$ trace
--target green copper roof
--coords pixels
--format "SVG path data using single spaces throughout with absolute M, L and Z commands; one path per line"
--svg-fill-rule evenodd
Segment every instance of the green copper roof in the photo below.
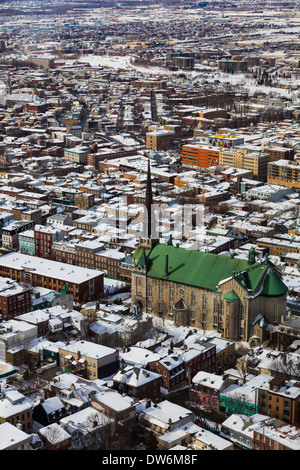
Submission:
M 231 302 L 235 301 L 239 301 L 240 300 L 238 296 L 234 290 L 232 290 L 224 296 L 224 299 L 227 301 Z
M 268 325 L 269 322 L 268 321 L 264 316 L 260 315 L 259 315 L 255 321 L 254 320 L 253 325 L 257 324 L 260 328 L 263 328 Z
M 147 258 L 144 246 L 142 249 L 142 253 L 137 264 L 140 266 L 145 267 L 147 264 Z
M 284 284 L 274 271 L 270 269 L 270 271 L 267 275 L 264 284 L 262 295 L 267 296 L 277 296 L 284 295 L 288 291 L 288 287 Z
M 240 284 L 247 292 L 255 290 L 268 267 L 264 264 L 256 262 L 251 265 L 247 260 L 229 257 L 221 255 L 192 250 L 164 244 L 156 244 L 148 255 L 149 264 L 148 275 L 150 277 L 161 279 L 168 279 L 169 281 L 216 291 L 218 287 L 219 282 L 231 277 L 236 274 L 249 269 L 246 274 L 238 274 L 237 279 Z M 169 275 L 165 278 L 165 255 L 168 254 Z M 143 252 L 139 247 L 132 257 L 139 258 Z
M 132 255 L 132 258 L 135 259 L 139 259 L 143 252 L 143 247 L 138 247 L 134 252 Z M 145 249 L 146 256 L 148 254 L 150 250 L 149 249 Z

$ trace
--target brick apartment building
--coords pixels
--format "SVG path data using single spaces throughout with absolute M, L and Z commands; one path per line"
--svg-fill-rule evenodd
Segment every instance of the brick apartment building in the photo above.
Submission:
M 0 318 L 4 321 L 10 320 L 23 313 L 29 312 L 32 310 L 31 291 L 30 287 L 25 287 L 21 286 L 16 282 L 8 278 L 0 278 Z
M 154 150 L 165 150 L 172 147 L 173 141 L 176 140 L 176 136 L 174 132 L 163 129 L 159 129 L 156 131 L 154 131 L 146 133 L 146 148 Z
M 95 269 L 105 272 L 108 277 L 116 279 L 120 279 L 121 275 L 121 264 L 125 258 L 125 254 L 116 250 L 112 249 L 109 249 L 98 252 L 95 256 Z
M 52 246 L 53 260 L 64 263 L 72 265 L 76 265 L 76 257 L 77 259 L 76 253 L 75 244 L 70 242 L 64 241 L 57 241 L 59 242 L 54 242 Z
M 103 243 L 96 240 L 90 240 L 86 241 L 83 241 L 75 245 L 75 265 L 91 269 L 97 269 L 103 272 L 103 269 L 100 269 L 96 261 L 98 252 L 103 251 Z
M 34 256 L 18 253 L 10 253 L 0 258 L 0 276 L 7 277 L 18 282 L 23 282 L 33 286 L 43 287 L 60 292 L 67 287 L 69 293 L 73 294 L 75 302 L 81 303 L 98 299 L 103 295 L 104 289 L 104 272 L 93 270 L 75 266 L 71 266 L 51 260 L 47 260 Z
M 128 366 L 121 370 L 113 377 L 113 388 L 121 393 L 124 393 L 129 396 L 134 398 L 135 400 L 150 399 L 154 402 L 157 402 L 161 400 L 161 394 L 160 389 L 162 381 L 162 378 L 160 374 L 138 367 Z
M 198 345 L 199 349 L 193 347 L 189 349 L 185 344 L 182 349 L 176 348 L 173 349 L 172 343 L 165 356 L 158 360 L 149 362 L 147 366 L 150 370 L 162 375 L 162 387 L 166 389 L 169 392 L 177 390 L 186 386 L 191 378 L 200 370 L 205 370 L 208 372 L 215 372 L 215 364 L 216 346 L 208 343 L 205 345 Z
M 276 376 L 267 384 L 259 388 L 257 396 L 258 413 L 264 414 L 283 421 L 283 422 L 300 427 L 300 382 L 296 380 L 286 380 L 286 376 L 279 375 Z
M 269 423 L 262 423 L 260 427 L 255 429 L 253 433 L 253 450 L 300 450 L 300 428 L 298 427 L 288 425 L 278 420 L 273 420 Z
M 59 241 L 64 238 L 64 234 L 63 230 L 59 229 L 56 227 L 50 226 L 36 225 L 34 228 L 35 253 L 36 256 L 48 259 L 54 259 L 53 248 L 52 249 L 54 241 Z

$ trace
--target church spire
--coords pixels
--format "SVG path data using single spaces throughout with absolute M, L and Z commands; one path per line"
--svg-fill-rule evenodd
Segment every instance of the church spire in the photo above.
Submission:
M 145 200 L 146 212 L 146 217 L 147 217 L 145 221 L 146 225 L 146 236 L 151 239 L 151 231 L 152 217 L 151 217 L 153 201 L 152 189 L 151 178 L 150 159 L 148 156 L 148 166 L 147 175 L 146 196 Z

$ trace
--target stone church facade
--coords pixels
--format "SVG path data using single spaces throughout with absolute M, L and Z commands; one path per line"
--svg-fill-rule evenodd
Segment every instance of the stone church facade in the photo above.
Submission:
M 250 250 L 248 260 L 244 260 L 220 255 L 189 250 L 170 244 L 163 245 L 147 239 L 143 239 L 133 257 L 132 282 L 132 302 L 139 302 L 143 311 L 159 317 L 163 320 L 173 320 L 176 326 L 189 326 L 205 330 L 216 330 L 225 338 L 236 341 L 248 341 L 253 347 L 266 338 L 267 325 L 278 324 L 286 311 L 286 295 L 287 289 L 281 280 L 281 273 L 266 259 L 257 263 L 255 251 Z

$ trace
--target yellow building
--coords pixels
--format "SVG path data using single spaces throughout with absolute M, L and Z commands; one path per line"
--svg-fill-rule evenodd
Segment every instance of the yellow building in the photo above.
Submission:
M 32 442 L 32 435 L 26 433 L 20 429 L 13 425 L 8 422 L 4 422 L 6 423 L 0 424 L 0 450 L 31 450 L 30 445 L 31 440 Z
M 215 434 L 214 433 L 203 428 L 200 428 L 200 430 L 193 438 L 192 442 L 194 450 L 234 450 L 233 443 Z
M 146 133 L 146 148 L 154 150 L 165 150 L 172 147 L 172 143 L 176 138 L 175 132 L 169 131 L 164 129 L 160 129 L 158 130 Z
M 270 155 L 265 153 L 260 152 L 250 149 L 244 148 L 242 149 L 220 150 L 219 157 L 219 165 L 224 165 L 236 168 L 251 170 L 256 178 L 260 180 L 266 181 L 267 179 L 268 162 L 270 161 Z
M 268 183 L 272 183 L 290 187 L 296 189 L 300 189 L 300 162 L 298 161 L 279 160 L 268 164 L 268 168 L 267 179 Z
M 0 401 L 0 426 L 4 423 L 8 423 L 27 433 L 32 433 L 33 431 L 32 403 L 21 393 L 16 390 L 12 389 L 8 389 L 2 392 L 2 398 Z
M 118 351 L 112 348 L 97 344 L 92 343 L 88 341 L 79 341 L 59 349 L 60 364 L 63 371 L 74 373 L 90 380 L 94 380 L 112 375 L 119 369 L 119 358 Z

